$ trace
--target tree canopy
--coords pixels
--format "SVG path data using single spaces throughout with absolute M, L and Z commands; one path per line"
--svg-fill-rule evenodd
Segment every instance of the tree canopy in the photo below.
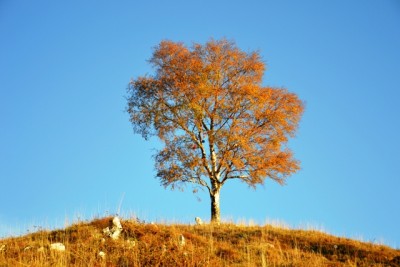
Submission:
M 163 41 L 155 48 L 150 62 L 155 70 L 155 74 L 136 78 L 131 81 L 128 87 L 128 104 L 127 108 L 134 131 L 147 139 L 155 134 L 165 146 L 155 154 L 156 175 L 164 186 L 181 187 L 188 182 L 206 188 L 210 194 L 212 221 L 219 222 L 219 192 L 224 183 L 233 179 L 239 179 L 252 187 L 263 183 L 267 177 L 283 185 L 288 176 L 299 170 L 299 161 L 293 158 L 293 154 L 287 146 L 288 138 L 294 136 L 303 112 L 303 104 L 296 94 L 289 92 L 283 88 L 275 88 L 261 85 L 265 66 L 258 52 L 245 52 L 240 50 L 235 43 L 224 40 L 211 40 L 205 44 L 193 44 L 190 48 L 179 42 Z

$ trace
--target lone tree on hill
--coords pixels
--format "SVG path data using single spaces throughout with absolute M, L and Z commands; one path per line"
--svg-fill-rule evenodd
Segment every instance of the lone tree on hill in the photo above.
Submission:
M 228 180 L 239 179 L 254 188 L 259 184 L 263 184 L 267 177 L 283 185 L 286 178 L 299 169 L 299 162 L 293 158 L 292 152 L 285 146 L 289 137 L 293 137 L 303 111 L 303 104 L 295 94 L 281 88 L 265 87 L 261 85 L 265 67 L 258 52 L 247 53 L 242 51 L 232 42 L 224 40 L 210 40 L 205 44 L 195 44 L 189 48 L 183 44 L 170 41 L 163 41 L 155 48 L 150 62 L 155 70 L 155 76 L 143 76 L 131 81 L 128 86 L 127 109 L 135 133 L 140 133 L 145 140 L 156 134 L 165 146 L 155 154 L 156 176 L 164 187 L 181 188 L 187 183 L 195 183 L 195 191 L 198 186 L 207 188 L 211 201 L 211 222 L 220 223 L 220 190 Z

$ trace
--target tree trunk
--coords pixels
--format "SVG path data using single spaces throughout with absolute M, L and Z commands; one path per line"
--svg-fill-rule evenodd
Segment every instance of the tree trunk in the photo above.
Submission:
M 211 223 L 214 223 L 219 224 L 220 222 L 220 188 L 214 188 L 210 194 L 211 204 Z

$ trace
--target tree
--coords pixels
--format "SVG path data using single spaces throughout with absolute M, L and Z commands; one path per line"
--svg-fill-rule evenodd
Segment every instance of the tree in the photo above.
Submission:
M 208 190 L 211 202 L 211 222 L 220 223 L 220 190 L 227 181 L 238 178 L 254 189 L 257 184 L 263 184 L 267 177 L 283 185 L 287 177 L 299 169 L 299 162 L 293 158 L 293 154 L 286 146 L 289 137 L 293 137 L 296 130 L 303 111 L 303 104 L 296 95 L 282 88 L 265 87 L 261 85 L 265 67 L 258 52 L 243 53 L 232 41 L 222 40 L 211 40 L 204 45 L 196 44 L 188 48 L 182 43 L 163 41 L 155 48 L 150 62 L 155 70 L 155 75 L 139 77 L 131 81 L 128 87 L 127 108 L 134 131 L 146 139 L 156 134 L 165 146 L 155 154 L 156 176 L 164 187 L 183 188 L 186 183 L 193 183 L 196 189 L 202 187 Z

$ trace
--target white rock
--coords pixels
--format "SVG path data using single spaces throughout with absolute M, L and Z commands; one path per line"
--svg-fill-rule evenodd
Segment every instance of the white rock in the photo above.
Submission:
M 107 227 L 103 229 L 103 233 L 108 236 L 110 236 L 112 234 L 109 228 L 110 227 Z
M 38 248 L 37 251 L 38 252 L 45 252 L 45 248 L 42 246 Z
M 65 251 L 65 245 L 61 243 L 53 243 L 51 244 L 50 245 L 50 250 L 61 251 Z
M 115 240 L 117 240 L 119 237 L 121 233 L 121 230 L 115 230 L 110 237 Z
M 114 217 L 112 221 L 112 226 L 110 230 L 110 227 L 107 227 L 103 229 L 103 233 L 107 236 L 108 236 L 115 240 L 118 239 L 123 229 L 120 220 L 118 216 Z
M 200 217 L 195 217 L 195 221 L 197 225 L 202 225 L 203 223 L 203 222 Z
M 105 259 L 106 255 L 106 253 L 102 251 L 101 250 L 98 254 L 99 257 L 103 259 Z
M 115 216 L 117 217 L 114 217 L 112 223 L 113 221 L 113 227 L 117 228 L 122 230 L 122 227 L 119 217 Z
M 111 233 L 110 237 L 115 240 L 118 239 L 123 229 L 121 224 L 120 221 L 119 217 L 115 216 L 117 217 L 114 217 L 112 223 L 113 221 L 113 226 L 111 230 L 112 235 Z
M 181 234 L 179 237 L 179 244 L 181 247 L 185 246 L 185 239 L 183 235 Z

